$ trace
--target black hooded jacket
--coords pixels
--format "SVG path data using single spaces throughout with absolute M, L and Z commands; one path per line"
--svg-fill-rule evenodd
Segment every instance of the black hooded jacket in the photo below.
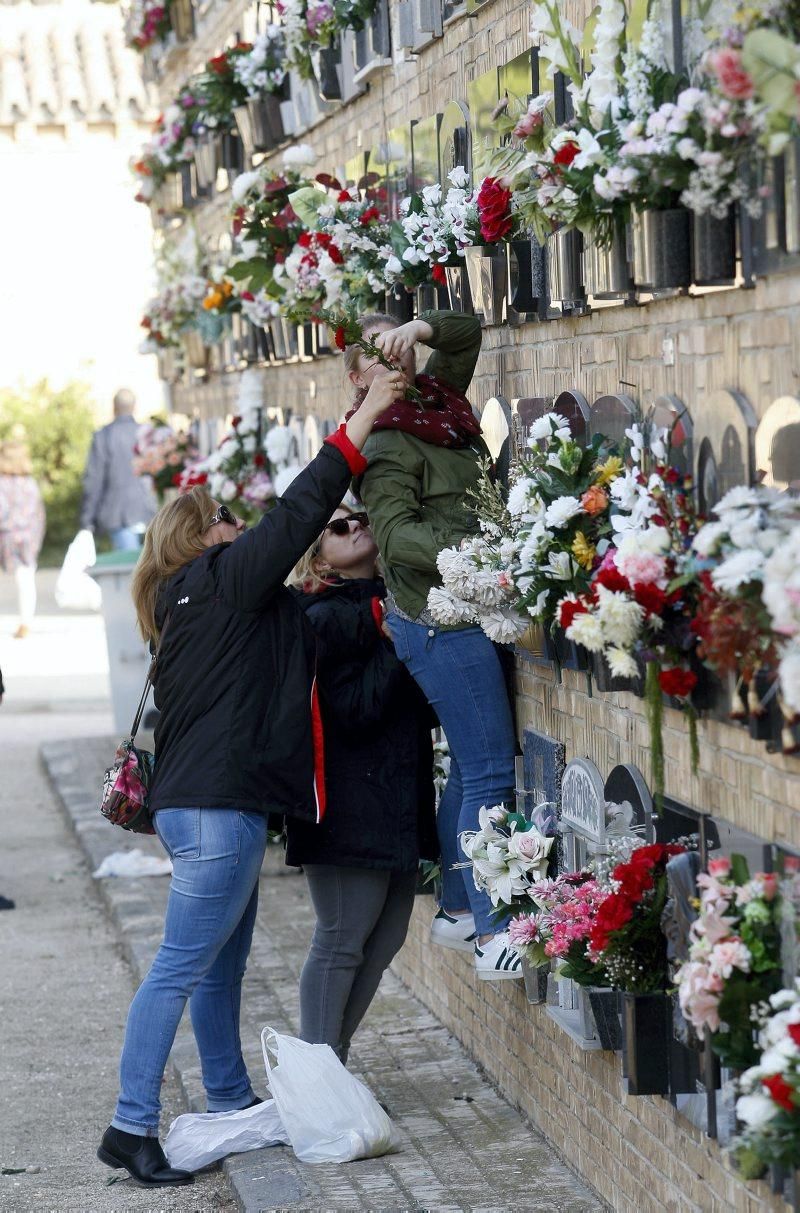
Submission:
M 155 702 L 161 713 L 155 731 L 155 772 L 150 798 L 151 810 L 175 807 L 229 808 L 290 815 L 316 821 L 315 759 L 311 719 L 312 686 L 315 675 L 315 641 L 296 596 L 282 584 L 296 562 L 319 534 L 348 487 L 355 450 L 345 439 L 346 458 L 333 437 L 258 524 L 232 543 L 213 546 L 174 575 L 165 586 L 157 605 L 157 624 L 164 632 L 155 680 Z
M 435 830 L 432 745 L 431 740 L 432 714 L 424 696 L 379 629 L 372 601 L 386 596 L 382 581 L 352 578 L 319 593 L 298 596 L 317 638 L 319 687 L 325 743 L 325 776 L 327 807 L 321 824 L 287 821 L 287 864 L 325 864 L 406 871 L 416 868 L 419 858 L 434 859 L 438 854 Z

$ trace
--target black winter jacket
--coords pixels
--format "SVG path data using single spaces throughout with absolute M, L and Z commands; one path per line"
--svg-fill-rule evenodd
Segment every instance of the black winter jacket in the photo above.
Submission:
M 413 680 L 376 624 L 371 600 L 385 597 L 385 588 L 380 580 L 352 579 L 324 591 L 299 597 L 318 641 L 318 675 L 325 743 L 326 812 L 320 824 L 287 821 L 287 864 L 324 864 L 404 871 L 415 869 L 420 857 L 432 859 L 438 855 L 435 828 L 430 708 Z
M 347 490 L 351 471 L 342 452 L 328 442 L 260 523 L 232 543 L 213 546 L 173 576 L 166 584 L 156 607 L 159 629 L 169 615 L 155 678 L 155 702 L 161 713 L 155 731 L 155 772 L 150 801 L 152 810 L 177 807 L 222 807 L 293 815 L 315 821 L 317 816 L 310 704 L 315 662 L 315 639 L 295 596 L 282 582 L 319 533 Z

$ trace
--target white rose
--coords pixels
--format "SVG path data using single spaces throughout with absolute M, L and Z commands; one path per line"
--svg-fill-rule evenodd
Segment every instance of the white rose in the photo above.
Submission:
M 759 1129 L 768 1124 L 780 1111 L 778 1105 L 765 1095 L 756 1094 L 742 1096 L 738 1099 L 736 1105 L 736 1112 L 738 1119 L 752 1128 Z
M 301 143 L 285 149 L 282 158 L 282 162 L 285 167 L 306 166 L 314 165 L 318 157 L 313 149 L 309 144 Z

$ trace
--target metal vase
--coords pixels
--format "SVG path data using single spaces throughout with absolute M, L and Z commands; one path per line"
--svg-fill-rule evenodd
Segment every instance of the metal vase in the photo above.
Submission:
M 281 101 L 277 95 L 271 94 L 261 98 L 249 99 L 244 108 L 248 111 L 249 133 L 255 151 L 266 151 L 271 149 L 285 137 L 281 111 Z
M 665 1095 L 669 1093 L 669 1074 L 671 1011 L 670 1000 L 665 993 L 637 994 L 625 992 L 622 996 L 623 1008 L 623 1046 L 625 1054 L 625 1071 L 628 1082 L 628 1093 L 635 1096 L 648 1095 Z
M 327 101 L 342 100 L 342 81 L 341 44 L 337 42 L 330 47 L 312 51 L 312 63 L 320 94 L 323 100 Z
M 187 329 L 181 333 L 181 341 L 188 366 L 197 369 L 205 369 L 208 357 L 208 351 L 198 330 L 194 329 Z
M 474 311 L 482 315 L 486 326 L 499 325 L 503 319 L 507 292 L 508 268 L 505 247 L 500 245 L 469 246 L 465 251 L 465 260 Z
M 246 103 L 234 108 L 233 112 L 243 149 L 245 160 L 250 161 L 255 150 L 254 134 L 249 105 Z
M 561 228 L 548 237 L 548 261 L 549 293 L 551 302 L 559 304 L 564 308 L 571 309 L 581 306 L 585 298 L 582 280 L 581 259 L 581 250 L 582 240 L 581 233 L 575 229 Z
M 615 989 L 600 987 L 589 987 L 587 991 L 595 1026 L 597 1038 L 603 1050 L 616 1051 L 622 1048 L 622 1028 L 618 1000 L 618 993 Z
M 245 168 L 243 143 L 236 130 L 233 129 L 224 133 L 221 138 L 221 162 L 230 184 Z
M 584 239 L 583 256 L 583 280 L 587 295 L 599 300 L 624 299 L 633 291 L 633 284 L 627 252 L 627 244 L 624 226 L 618 223 L 615 228 L 610 244 L 600 245 L 596 239 Z
M 286 345 L 284 329 L 280 318 L 275 318 L 268 323 L 267 330 L 270 338 L 271 354 L 274 359 L 278 361 L 284 361 L 288 356 Z
M 647 210 L 636 212 L 633 217 L 632 226 L 633 258 L 633 274 L 636 288 L 651 292 L 688 287 L 691 279 L 690 236 L 690 213 L 684 208 L 679 207 L 667 210 Z
M 462 263 L 456 266 L 445 266 L 444 269 L 447 280 L 447 288 L 451 310 L 462 313 L 472 313 L 472 301 L 468 276 L 465 265 Z
M 724 217 L 718 218 L 705 214 L 692 213 L 692 281 L 699 286 L 732 285 L 736 277 L 736 223 L 732 207 Z
M 220 141 L 218 136 L 210 136 L 198 141 L 194 155 L 195 167 L 199 189 L 204 191 L 212 189 L 215 184 L 219 159 Z
M 159 378 L 168 383 L 175 383 L 177 376 L 177 366 L 176 351 L 174 347 L 168 346 L 158 350 L 158 370 Z
M 194 36 L 195 30 L 194 7 L 193 0 L 172 0 L 169 10 L 170 21 L 177 40 L 181 42 L 189 40 Z
M 547 1000 L 548 977 L 550 969 L 549 965 L 533 966 L 523 956 L 522 961 L 522 970 L 527 1001 L 531 1004 L 544 1004 Z
M 538 311 L 539 305 L 546 295 L 546 275 L 544 250 L 534 237 L 527 240 L 514 240 L 507 245 L 508 267 L 509 306 L 520 315 Z

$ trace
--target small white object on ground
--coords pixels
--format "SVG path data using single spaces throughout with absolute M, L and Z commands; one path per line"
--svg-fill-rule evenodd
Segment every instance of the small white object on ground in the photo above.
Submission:
M 116 851 L 107 856 L 93 873 L 94 878 L 156 876 L 172 875 L 172 865 L 169 859 L 144 854 L 139 848 L 128 851 Z
M 186 1114 L 179 1116 L 172 1122 L 164 1144 L 165 1151 L 170 1167 L 194 1172 L 229 1155 L 281 1144 L 288 1144 L 289 1139 L 284 1130 L 274 1100 L 268 1100 L 250 1108 L 237 1111 L 218 1113 Z

